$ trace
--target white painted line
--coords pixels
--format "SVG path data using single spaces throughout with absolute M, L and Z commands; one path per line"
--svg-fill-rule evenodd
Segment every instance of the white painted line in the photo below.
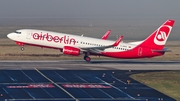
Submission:
M 120 89 L 114 86 L 107 82 L 106 82 L 103 80 L 97 77 L 96 78 L 100 80 L 106 84 L 114 88 L 115 89 L 116 89 L 129 97 L 133 99 L 135 99 L 135 98 L 126 93 Z
M 70 96 L 77 101 L 80 101 L 77 99 L 67 91 L 56 83 L 46 76 L 42 73 L 36 68 L 34 68 L 35 70 L 48 80 L 55 85 L 66 93 Z

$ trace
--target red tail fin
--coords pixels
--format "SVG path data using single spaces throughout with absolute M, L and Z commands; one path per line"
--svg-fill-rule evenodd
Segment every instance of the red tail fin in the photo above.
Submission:
M 163 24 L 156 30 L 147 38 L 138 46 L 143 46 L 150 47 L 154 49 L 161 49 L 159 50 L 163 49 L 166 42 L 168 38 L 170 33 L 175 21 L 173 20 L 168 20 Z

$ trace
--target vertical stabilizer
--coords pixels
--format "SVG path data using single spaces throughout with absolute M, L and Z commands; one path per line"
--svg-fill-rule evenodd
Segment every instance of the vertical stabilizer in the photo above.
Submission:
M 168 20 L 163 24 L 156 30 L 147 38 L 138 46 L 149 47 L 155 49 L 163 50 L 161 49 L 163 49 L 166 42 L 170 34 L 170 33 L 175 21 L 173 20 Z

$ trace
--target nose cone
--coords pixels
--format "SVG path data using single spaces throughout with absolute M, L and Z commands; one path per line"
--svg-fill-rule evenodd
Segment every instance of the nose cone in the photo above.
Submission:
M 10 33 L 6 36 L 10 39 L 13 39 L 14 33 Z

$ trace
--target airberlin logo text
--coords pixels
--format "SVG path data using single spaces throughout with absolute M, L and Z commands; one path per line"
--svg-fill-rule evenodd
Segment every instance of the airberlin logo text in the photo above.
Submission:
M 47 33 L 48 34 L 42 34 L 42 32 L 40 33 L 36 33 L 32 34 L 33 39 L 38 40 L 46 41 L 50 42 L 61 43 L 67 44 L 71 44 L 75 45 L 76 41 L 75 39 L 65 35 L 61 37 L 59 36 L 54 36 Z
M 155 35 L 154 40 L 155 44 L 160 45 L 164 45 L 165 44 L 168 37 L 170 33 L 172 27 L 170 26 L 164 25 L 158 29 L 156 33 L 156 37 Z

